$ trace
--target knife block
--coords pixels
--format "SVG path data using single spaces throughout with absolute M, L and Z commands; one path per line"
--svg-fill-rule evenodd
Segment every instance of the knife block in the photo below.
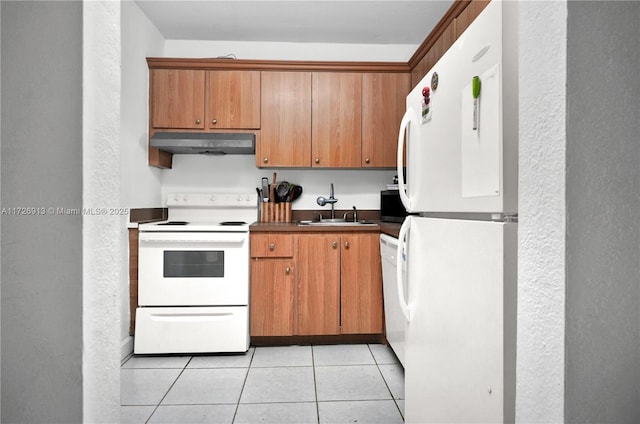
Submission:
M 291 202 L 262 202 L 261 204 L 260 222 L 292 222 L 292 213 Z

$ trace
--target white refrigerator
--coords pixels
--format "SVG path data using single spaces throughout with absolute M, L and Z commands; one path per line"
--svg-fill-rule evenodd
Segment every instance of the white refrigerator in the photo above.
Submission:
M 407 109 L 399 131 L 398 170 L 400 195 L 407 210 L 419 215 L 407 217 L 400 231 L 398 261 L 406 254 L 406 295 L 400 271 L 398 277 L 398 298 L 407 300 L 401 306 L 408 324 L 405 357 L 405 419 L 406 423 L 483 422 L 513 422 L 515 418 L 515 362 L 516 332 L 518 104 L 517 45 L 517 3 L 493 0 L 406 98 Z M 402 173 L 406 153 L 406 178 Z

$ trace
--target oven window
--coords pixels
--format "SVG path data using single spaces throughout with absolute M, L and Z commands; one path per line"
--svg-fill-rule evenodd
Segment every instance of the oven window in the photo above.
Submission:
M 178 278 L 191 277 L 195 278 L 210 277 L 224 277 L 224 251 L 164 251 L 164 278 Z

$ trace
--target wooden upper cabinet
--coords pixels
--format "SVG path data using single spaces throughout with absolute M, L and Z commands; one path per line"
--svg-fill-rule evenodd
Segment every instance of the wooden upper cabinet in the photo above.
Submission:
M 362 88 L 362 73 L 313 72 L 312 80 L 312 167 L 360 167 L 361 162 Z
M 410 89 L 410 77 L 408 73 L 365 73 L 362 77 L 362 149 L 361 166 L 367 168 L 392 168 L 396 166 L 397 160 L 397 142 L 399 126 L 405 111 L 406 97 Z
M 260 142 L 257 148 L 256 166 L 261 167 L 281 166 L 286 167 L 311 167 L 311 72 L 262 72 L 261 91 L 261 135 Z
M 217 70 L 215 71 L 207 71 L 207 128 L 212 129 L 260 129 L 260 71 L 235 71 Z
M 453 44 L 456 38 L 455 31 L 455 21 L 453 21 L 445 27 L 443 32 L 435 41 L 429 50 L 411 72 L 411 87 L 415 87 L 436 63 Z
M 169 69 L 152 69 L 150 74 L 151 80 L 151 127 L 161 129 L 205 129 L 205 116 L 204 110 L 205 102 L 205 71 L 201 70 Z
M 462 12 L 456 17 L 455 24 L 455 39 L 457 39 L 484 9 L 491 1 L 485 0 L 472 0 Z

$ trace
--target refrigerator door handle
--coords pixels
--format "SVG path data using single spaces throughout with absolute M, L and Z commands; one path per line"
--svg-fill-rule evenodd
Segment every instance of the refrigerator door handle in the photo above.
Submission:
M 407 249 L 406 236 L 411 226 L 411 216 L 407 216 L 402 225 L 399 233 L 396 260 L 396 268 L 397 276 L 396 280 L 398 296 L 401 310 L 407 322 L 410 322 L 410 312 L 408 299 L 405 301 L 403 274 L 403 261 L 407 256 Z
M 409 211 L 409 199 L 406 193 L 406 183 L 404 178 L 403 165 L 405 143 L 404 136 L 407 128 L 411 122 L 411 119 L 414 114 L 412 108 L 409 107 L 404 114 L 400 125 L 398 138 L 397 159 L 398 187 L 401 201 L 405 208 Z M 407 135 L 406 144 L 408 145 L 410 137 L 409 132 Z

